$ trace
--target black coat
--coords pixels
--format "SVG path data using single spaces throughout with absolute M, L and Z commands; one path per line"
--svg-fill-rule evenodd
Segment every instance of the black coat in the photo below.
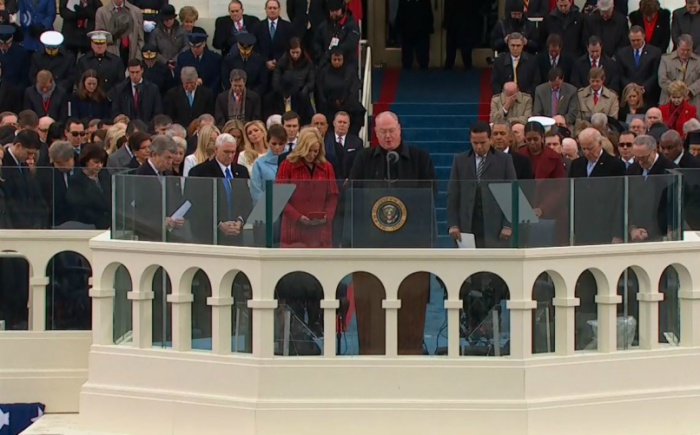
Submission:
M 262 120 L 261 100 L 259 95 L 253 91 L 247 90 L 244 104 L 245 108 L 245 123 L 254 120 Z M 224 91 L 217 96 L 215 110 L 215 120 L 218 125 L 224 125 L 229 119 L 228 108 L 230 91 Z
M 311 0 L 307 5 L 307 0 L 287 0 L 287 14 L 296 31 L 297 35 L 304 35 L 307 30 L 307 24 L 310 23 L 312 32 L 316 31 L 322 23 L 329 19 L 329 13 L 326 0 Z
M 610 89 L 621 95 L 620 72 L 618 62 L 611 58 L 603 55 L 599 60 L 599 67 L 603 67 L 606 77 L 604 86 Z M 571 84 L 578 88 L 582 88 L 589 85 L 588 75 L 591 68 L 590 58 L 588 53 L 576 59 L 573 66 L 571 76 Z
M 517 68 L 517 77 L 520 90 L 533 96 L 535 88 L 540 84 L 541 75 L 539 69 L 537 59 L 527 53 L 522 53 Z M 501 93 L 504 84 L 514 80 L 514 75 L 512 59 L 509 52 L 504 52 L 498 56 L 494 62 L 491 81 L 492 91 L 495 94 Z
M 274 40 L 271 39 L 270 30 L 270 22 L 266 19 L 260 22 L 251 33 L 257 38 L 257 42 L 254 47 L 254 50 L 261 54 L 265 61 L 272 60 L 279 60 L 287 50 L 289 41 L 292 37 L 297 36 L 293 26 L 288 22 L 279 17 L 277 24 Z
M 397 16 L 396 17 L 396 28 L 403 37 L 408 38 L 428 38 L 434 31 L 432 2 L 429 0 L 399 0 Z
M 3 159 L 3 170 L 2 174 L 5 181 L 1 184 L 5 198 L 5 207 L 10 224 L 13 229 L 42 229 L 47 227 L 49 218 L 48 209 L 42 195 L 39 181 L 22 162 L 20 171 L 9 150 L 6 150 Z
M 60 226 L 66 222 L 75 220 L 75 214 L 72 209 L 67 200 L 68 191 L 72 184 L 70 180 L 72 172 L 78 172 L 77 168 L 67 173 L 65 173 L 51 165 L 50 167 L 38 167 L 36 174 L 41 186 L 41 191 L 50 213 L 49 227 Z
M 299 93 L 295 93 L 291 95 L 291 110 L 297 113 L 301 119 L 301 125 L 305 125 L 310 123 L 310 120 L 313 115 L 309 98 Z M 286 112 L 285 107 L 284 98 L 281 94 L 275 93 L 270 93 L 265 99 L 263 119 L 267 119 L 269 116 L 277 114 L 282 115 Z
M 532 165 L 529 157 L 520 153 L 519 153 L 511 148 L 508 154 L 511 155 L 516 175 L 517 180 L 526 180 L 533 179 L 532 169 Z
M 22 110 L 22 97 L 23 99 L 22 91 L 14 85 L 3 78 L 0 81 L 0 112 L 8 111 L 17 114 Z
M 357 71 L 345 65 L 340 68 L 335 68 L 329 63 L 318 72 L 316 80 L 316 89 L 315 98 L 318 110 L 323 112 L 332 110 L 330 106 L 331 99 L 335 90 L 342 89 L 347 91 L 345 95 L 359 99 L 360 82 L 357 73 Z
M 646 179 L 642 176 L 644 171 L 636 161 L 627 170 L 627 175 L 634 176 L 629 181 L 629 206 L 628 219 L 630 228 L 645 228 L 649 236 L 648 241 L 658 241 L 665 236 L 671 222 L 668 215 L 669 205 L 669 189 L 673 180 L 669 177 L 651 177 L 655 175 L 668 175 L 668 170 L 677 168 L 675 164 L 659 154 L 657 162 L 652 166 Z
M 231 183 L 231 197 L 227 199 L 227 190 L 223 185 L 226 181 L 223 173 L 216 159 L 212 159 L 195 166 L 190 173 L 190 178 L 195 178 L 201 177 L 222 179 L 222 184 L 217 183 L 217 217 L 213 216 L 212 205 L 214 201 L 214 187 L 210 180 L 205 180 L 205 184 L 188 181 L 186 188 L 186 196 L 192 203 L 192 216 L 194 236 L 197 243 L 210 244 L 215 243 L 214 232 L 219 232 L 216 238 L 219 245 L 240 245 L 244 242 L 242 232 L 237 236 L 226 236 L 217 229 L 217 223 L 239 220 L 245 223 L 252 209 L 252 198 L 247 183 L 249 176 L 247 169 L 235 163 L 231 165 L 233 179 Z
M 29 69 L 30 71 L 31 58 L 30 54 L 25 48 L 18 44 L 15 37 L 15 41 L 6 53 L 0 53 L 0 61 L 2 64 L 2 78 L 4 82 L 6 80 L 21 89 L 25 88 L 36 79 L 36 74 L 30 81 Z
M 325 20 L 319 27 L 314 36 L 314 57 L 319 68 L 330 62 L 330 51 L 332 42 L 334 38 L 338 38 L 337 48 L 341 50 L 344 54 L 344 62 L 349 65 L 356 66 L 358 61 L 357 53 L 357 49 L 360 39 L 360 29 L 351 11 L 347 10 L 343 19 L 336 21 Z
M 629 45 L 629 28 L 626 16 L 616 11 L 608 21 L 604 20 L 598 11 L 586 17 L 583 32 L 583 41 L 587 42 L 591 36 L 597 36 L 601 39 L 603 52 L 607 56 L 613 57 L 618 49 L 623 47 Z
M 628 0 L 614 0 L 614 10 L 622 15 L 626 17 L 628 14 Z M 596 0 L 587 0 L 584 7 L 589 6 L 596 6 L 599 2 Z
M 83 73 L 89 69 L 94 69 L 100 78 L 102 90 L 108 95 L 112 88 L 125 80 L 125 68 L 122 62 L 121 58 L 111 53 L 107 52 L 102 57 L 96 57 L 92 51 L 90 51 L 80 58 L 77 63 L 77 73 L 76 80 L 79 80 Z
M 695 169 L 700 168 L 700 159 L 690 154 L 689 152 L 685 151 L 682 156 L 679 162 L 678 167 L 682 169 Z
M 66 7 L 69 0 L 60 0 L 59 13 L 63 20 L 62 33 L 65 39 L 65 45 L 68 49 L 86 51 L 90 50 L 90 42 L 87 36 L 87 33 L 95 30 L 95 18 L 97 10 L 102 6 L 102 2 L 98 0 L 85 0 L 85 6 L 80 2 L 75 7 L 73 12 Z
M 78 77 L 76 77 L 75 70 L 76 59 L 74 55 L 63 47 L 60 47 L 56 56 L 50 56 L 44 51 L 38 51 L 33 54 L 31 60 L 31 64 L 29 72 L 30 83 L 35 84 L 37 73 L 42 70 L 47 70 L 52 73 L 54 81 L 68 92 L 72 92 L 73 86 Z
M 127 115 L 131 120 L 138 119 L 148 124 L 153 117 L 162 113 L 162 102 L 159 89 L 156 85 L 145 80 L 138 86 L 140 89 L 136 107 L 135 107 L 131 81 L 127 80 L 115 88 L 112 98 L 112 116 L 123 114 Z
M 168 176 L 160 180 L 148 161 L 136 169 L 136 175 L 141 176 L 133 182 L 135 199 L 134 204 L 135 217 L 134 228 L 139 240 L 154 241 L 182 241 L 177 231 L 170 232 L 165 230 L 165 218 L 171 216 L 184 202 L 179 177 L 172 177 Z M 163 210 L 161 198 L 165 189 L 165 210 Z M 190 218 L 188 213 L 186 219 Z
M 337 179 L 344 180 L 348 178 L 354 162 L 355 158 L 364 147 L 361 139 L 357 136 L 349 134 L 345 136 L 344 143 L 342 147 L 338 144 L 335 132 L 330 129 L 324 139 L 325 156 L 333 167 Z
M 177 85 L 173 72 L 164 64 L 156 61 L 152 67 L 145 66 L 143 77 L 146 81 L 154 84 L 158 87 L 161 97 L 164 98 L 168 91 Z
M 222 58 L 219 54 L 205 48 L 200 60 L 197 60 L 190 49 L 179 54 L 177 58 L 177 66 L 174 77 L 180 78 L 182 68 L 186 66 L 191 66 L 196 69 L 199 77 L 202 81 L 203 85 L 209 88 L 213 94 L 217 94 L 220 88 L 221 77 L 220 79 Z
M 190 107 L 188 99 L 183 87 L 179 86 L 170 90 L 166 95 L 164 104 L 165 112 L 174 122 L 184 126 L 189 126 L 190 122 L 205 113 L 214 114 L 214 106 L 215 102 L 214 97 L 210 89 L 202 86 L 197 87 L 192 107 Z
M 563 39 L 563 51 L 575 57 L 583 53 L 584 43 L 582 38 L 583 34 L 584 19 L 581 13 L 576 6 L 573 6 L 565 18 L 556 7 L 548 16 L 547 14 L 540 26 L 540 41 L 546 41 L 550 34 L 557 34 Z
M 76 169 L 69 181 L 70 186 L 67 193 L 67 201 L 70 208 L 73 212 L 77 221 L 89 225 L 94 225 L 96 229 L 108 229 L 111 225 L 111 213 L 112 209 L 111 192 L 111 179 L 108 171 L 105 169 L 100 170 L 97 181 L 92 180 L 86 175 L 82 169 Z
M 563 71 L 564 75 L 564 81 L 570 84 L 572 70 L 575 62 L 574 58 L 568 54 L 562 52 L 559 56 L 557 67 Z M 544 83 L 548 81 L 548 76 L 549 72 L 552 68 L 551 59 L 547 51 L 542 51 L 537 56 L 538 65 L 540 73 L 541 79 L 540 83 Z
M 77 92 L 74 92 L 70 99 L 70 116 L 75 117 L 82 120 L 103 119 L 112 117 L 111 112 L 111 103 L 107 100 L 100 102 L 89 99 L 84 100 L 80 98 Z
M 665 9 L 659 9 L 658 16 L 649 44 L 659 48 L 664 53 L 665 53 L 669 45 L 671 37 L 671 14 L 669 10 Z M 640 26 L 644 29 L 644 20 L 641 11 L 637 10 L 629 13 L 629 19 L 632 26 Z
M 33 110 L 39 118 L 46 116 L 48 116 L 56 120 L 63 120 L 67 119 L 68 96 L 64 90 L 60 87 L 56 86 L 54 91 L 49 101 L 47 110 L 44 109 L 42 96 L 41 96 L 34 85 L 25 89 L 24 97 L 23 108 Z
M 402 183 L 402 187 L 410 187 L 414 184 L 418 186 L 426 186 L 422 181 L 426 181 L 432 184 L 436 177 L 433 163 L 428 152 L 420 148 L 412 146 L 402 142 L 396 150 L 399 154 L 399 162 L 392 167 L 392 179 L 405 180 L 407 183 Z M 385 180 L 387 176 L 387 167 L 386 152 L 379 146 L 361 149 L 356 156 L 349 174 L 349 180 Z M 417 183 L 409 183 L 413 180 Z
M 621 89 L 623 89 L 630 83 L 635 83 L 645 87 L 645 93 L 644 97 L 646 105 L 655 106 L 659 98 L 658 77 L 658 73 L 661 57 L 661 51 L 652 45 L 646 44 L 642 50 L 639 62 L 639 67 L 635 66 L 634 57 L 634 52 L 631 46 L 624 47 L 617 52 L 616 59 L 620 68 Z
M 226 56 L 237 43 L 236 36 L 239 33 L 238 29 L 234 27 L 234 23 L 229 15 L 216 18 L 215 25 L 215 32 L 212 42 L 212 46 L 217 49 L 221 50 L 222 56 Z M 260 21 L 257 17 L 244 14 L 242 19 L 243 21 L 243 25 L 242 32 L 252 33 L 255 27 Z
M 314 91 L 315 81 L 315 68 L 312 62 L 302 55 L 302 56 L 294 67 L 288 53 L 281 58 L 273 72 L 273 77 L 272 81 L 273 87 L 273 91 L 280 93 L 282 92 L 282 84 L 285 80 L 295 83 L 296 86 L 295 91 L 307 96 Z
M 235 69 L 240 69 L 246 72 L 247 76 L 246 85 L 247 89 L 255 91 L 261 98 L 267 93 L 269 78 L 269 71 L 266 66 L 266 60 L 258 53 L 254 52 L 245 60 L 237 51 L 229 53 L 223 60 L 222 65 L 221 76 L 222 86 L 224 90 L 230 89 L 230 72 Z
M 538 31 L 536 24 L 527 20 L 517 21 L 512 20 L 509 16 L 498 21 L 491 32 L 491 49 L 500 52 L 508 52 L 508 47 L 505 41 L 506 36 L 514 32 L 520 33 L 524 35 L 528 42 L 524 49 L 529 53 L 535 54 L 540 47 Z

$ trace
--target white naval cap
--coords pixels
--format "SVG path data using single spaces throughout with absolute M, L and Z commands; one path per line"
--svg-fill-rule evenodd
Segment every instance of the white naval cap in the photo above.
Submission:
M 47 31 L 42 33 L 40 37 L 40 42 L 48 47 L 57 47 L 61 45 L 64 41 L 64 36 L 60 33 L 56 31 Z

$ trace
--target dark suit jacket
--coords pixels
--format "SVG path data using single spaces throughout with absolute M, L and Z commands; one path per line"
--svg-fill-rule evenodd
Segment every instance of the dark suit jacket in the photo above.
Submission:
M 602 56 L 599 60 L 599 67 L 603 67 L 606 76 L 605 87 L 611 89 L 621 96 L 620 74 L 618 62 L 607 56 Z M 576 60 L 572 69 L 571 80 L 571 84 L 580 89 L 589 85 L 588 75 L 591 68 L 590 56 L 586 54 Z
M 535 87 L 540 84 L 541 77 L 536 58 L 526 53 L 522 53 L 517 68 L 517 82 L 521 91 L 533 95 Z M 512 59 L 509 51 L 499 55 L 494 62 L 491 82 L 493 94 L 497 94 L 501 92 L 504 84 L 514 80 L 514 75 Z
M 700 51 L 700 43 L 694 41 L 700 41 L 700 27 L 697 23 L 697 14 L 694 16 L 690 14 L 685 6 L 672 11 L 672 22 L 671 35 L 674 47 L 673 48 L 674 52 L 677 49 L 679 37 L 684 34 L 688 34 L 692 36 L 694 42 L 694 52 L 699 55 Z
M 261 53 L 266 60 L 279 60 L 286 52 L 289 40 L 296 35 L 293 25 L 287 21 L 279 17 L 277 24 L 274 40 L 270 37 L 270 22 L 266 19 L 261 21 L 255 28 L 252 33 L 256 36 L 257 42 L 254 48 L 257 52 Z
M 110 227 L 111 223 L 112 200 L 111 183 L 111 179 L 109 173 L 105 168 L 98 173 L 98 183 L 87 177 L 82 169 L 76 168 L 69 181 L 70 186 L 68 190 L 66 199 L 69 206 L 74 213 L 76 221 L 86 224 L 94 225 L 96 229 L 106 229 Z
M 454 159 L 447 191 L 447 228 L 457 226 L 461 232 L 473 233 L 481 227 L 484 233 L 476 235 L 483 236 L 487 247 L 507 246 L 508 241 L 501 241 L 499 235 L 502 228 L 511 226 L 492 194 L 487 181 L 515 180 L 516 176 L 511 156 L 491 148 L 486 156 L 481 182 L 477 184 L 477 176 L 476 155 L 472 150 L 458 154 Z M 474 220 L 482 220 L 480 224 L 474 225 Z
M 545 50 L 541 51 L 537 56 L 538 65 L 540 73 L 540 83 L 544 83 L 548 81 L 548 76 L 549 72 L 552 68 L 551 59 L 545 47 Z M 559 59 L 557 65 L 564 73 L 564 82 L 570 82 L 571 74 L 575 60 L 573 56 L 565 53 L 560 53 Z
M 233 179 L 230 183 L 231 197 L 227 197 L 227 189 L 223 186 L 227 181 L 216 159 L 211 159 L 192 168 L 186 187 L 186 196 L 192 203 L 193 234 L 197 243 L 228 245 L 241 245 L 243 241 L 243 232 L 236 236 L 226 236 L 218 230 L 218 223 L 239 220 L 244 223 L 252 209 L 252 199 L 247 183 L 249 176 L 247 169 L 241 165 L 235 164 L 231 165 Z M 217 216 L 213 216 L 212 205 L 216 194 L 217 201 Z M 221 182 L 216 182 L 216 190 L 210 178 L 221 179 Z M 208 179 L 197 180 L 203 176 Z
M 48 210 L 41 193 L 41 189 L 39 181 L 35 175 L 31 173 L 28 167 L 22 163 L 20 171 L 9 150 L 5 150 L 3 161 L 3 176 L 5 180 L 2 185 L 5 196 L 5 204 L 8 218 L 13 229 L 42 229 L 47 227 L 49 219 Z
M 75 214 L 67 199 L 69 187 L 72 187 L 71 179 L 71 173 L 66 174 L 52 166 L 46 167 L 38 167 L 36 175 L 40 182 L 42 195 L 50 213 L 49 227 L 58 226 L 66 222 L 75 220 Z M 68 186 L 66 186 L 65 174 L 68 178 Z M 76 172 L 80 170 L 76 168 L 72 172 Z
M 671 14 L 669 10 L 665 9 L 659 9 L 658 16 L 649 44 L 659 48 L 664 54 L 668 48 L 671 37 Z M 644 18 L 640 10 L 635 10 L 629 14 L 629 19 L 632 26 L 640 26 L 644 29 Z
M 178 123 L 184 126 L 188 126 L 192 120 L 206 113 L 210 114 L 214 113 L 214 96 L 209 88 L 202 86 L 198 86 L 195 92 L 194 99 L 192 107 L 190 107 L 188 99 L 183 87 L 179 86 L 170 90 L 166 95 L 164 104 L 165 108 L 165 113 L 173 119 L 173 122 Z
M 134 228 L 139 240 L 154 241 L 182 241 L 178 233 L 166 231 L 165 218 L 170 216 L 184 203 L 179 177 L 159 177 L 147 161 L 136 170 L 137 177 L 127 177 L 127 184 L 132 185 L 135 193 L 135 219 Z M 166 200 L 165 211 L 162 206 L 162 198 L 164 192 Z
M 301 126 L 310 123 L 312 115 L 312 108 L 308 97 L 304 97 L 301 93 L 297 92 L 291 95 L 291 110 L 297 113 L 301 119 Z M 286 112 L 285 108 L 284 99 L 282 95 L 275 93 L 269 93 L 265 100 L 265 110 L 263 114 L 263 119 L 267 119 L 270 115 L 277 114 L 282 115 Z
M 0 80 L 0 112 L 8 111 L 18 114 L 22 109 L 22 94 L 20 90 L 6 80 Z
M 239 32 L 237 28 L 234 27 L 234 23 L 229 15 L 216 18 L 215 25 L 215 31 L 212 43 L 214 48 L 221 50 L 223 56 L 227 55 L 232 47 L 236 44 L 236 36 Z M 261 21 L 257 17 L 244 14 L 242 19 L 243 21 L 243 27 L 242 32 L 252 33 L 256 25 Z
M 598 11 L 586 17 L 583 32 L 583 41 L 587 42 L 591 36 L 597 36 L 601 39 L 602 43 L 603 54 L 610 57 L 614 56 L 617 50 L 625 46 L 629 45 L 629 37 L 628 39 L 629 28 L 626 15 L 619 13 L 619 11 L 615 11 L 610 19 L 606 21 L 602 17 Z
M 244 105 L 245 113 L 244 112 L 245 122 L 263 119 L 261 115 L 261 103 L 259 95 L 255 92 L 251 90 L 246 90 L 246 93 Z M 217 125 L 223 125 L 230 119 L 228 113 L 228 108 L 230 91 L 224 91 L 217 96 L 215 108 L 215 117 Z
M 131 120 L 138 119 L 148 124 L 153 117 L 162 113 L 162 102 L 159 88 L 156 85 L 145 80 L 139 85 L 138 106 L 134 106 L 134 101 L 131 81 L 128 80 L 118 85 L 113 93 L 112 112 L 113 117 L 119 114 L 126 114 Z
M 621 87 L 622 89 L 630 83 L 635 83 L 645 87 L 645 103 L 650 106 L 655 106 L 659 98 L 658 79 L 658 73 L 661 56 L 661 50 L 651 45 L 647 44 L 643 47 L 640 58 L 639 67 L 635 66 L 633 50 L 631 46 L 624 47 L 617 52 L 616 58 L 620 67 L 621 75 Z
M 633 176 L 629 179 L 629 218 L 629 228 L 643 228 L 647 230 L 649 237 L 646 241 L 658 241 L 664 237 L 671 222 L 669 210 L 670 206 L 669 189 L 672 184 L 672 180 L 669 176 L 659 177 L 651 177 L 655 175 L 668 175 L 668 170 L 677 168 L 675 164 L 659 154 L 657 162 L 652 166 L 646 179 L 642 176 L 643 170 L 637 161 L 627 169 L 627 175 Z
M 692 155 L 688 151 L 684 151 L 682 156 L 679 162 L 678 167 L 682 169 L 691 168 L 700 168 L 700 159 Z
M 326 0 L 311 0 L 308 6 L 308 15 L 307 12 L 307 0 L 287 0 L 287 13 L 291 22 L 294 26 L 297 35 L 304 35 L 307 30 L 307 23 L 311 22 L 311 27 L 312 31 L 318 28 L 322 23 L 328 19 L 329 15 Z
M 57 86 L 53 93 L 51 98 L 49 101 L 48 110 L 45 110 L 43 106 L 43 98 L 38 92 L 35 86 L 31 86 L 25 90 L 23 108 L 33 110 L 39 118 L 46 116 L 48 116 L 56 120 L 65 120 L 68 116 L 67 108 L 68 96 L 64 90 Z
M 515 170 L 517 180 L 528 180 L 533 178 L 532 169 L 532 165 L 529 157 L 519 153 L 512 148 L 510 148 L 508 153 L 511 157 Z
M 350 134 L 346 135 L 344 145 L 341 147 L 337 142 L 336 134 L 332 131 L 328 131 L 324 140 L 324 145 L 326 158 L 332 165 L 337 179 L 344 180 L 348 178 L 354 160 L 359 151 L 363 149 L 363 145 L 362 141 L 359 137 Z

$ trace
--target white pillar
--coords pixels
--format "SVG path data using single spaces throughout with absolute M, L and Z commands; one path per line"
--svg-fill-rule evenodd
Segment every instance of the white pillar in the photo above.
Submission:
M 172 304 L 172 310 L 173 314 L 172 323 L 172 349 L 176 351 L 185 352 L 191 350 L 192 310 L 192 303 L 194 299 L 190 289 L 190 294 L 171 294 L 166 296 L 166 301 Z
M 154 296 L 154 292 L 142 292 L 136 287 L 136 291 L 128 292 L 126 298 L 132 302 L 132 327 L 133 341 L 132 346 L 136 348 L 147 349 L 152 347 L 152 332 L 153 324 L 152 308 Z
M 30 302 L 30 329 L 33 331 L 46 331 L 46 288 L 49 283 L 49 278 L 45 276 L 36 276 L 29 279 Z
M 683 291 L 679 291 L 680 305 L 680 314 L 681 318 L 680 333 L 680 345 L 683 347 L 700 347 L 700 291 L 693 291 L 689 292 Z
M 385 353 L 387 357 L 396 357 L 398 354 L 398 311 L 401 307 L 401 300 L 382 300 L 382 308 L 386 310 L 385 314 L 386 328 L 386 340 L 385 344 L 386 348 Z
M 278 301 L 274 299 L 269 300 L 248 300 L 248 307 L 252 309 L 253 323 L 253 356 L 257 358 L 272 358 L 274 355 L 274 319 L 275 311 L 278 306 Z
M 617 351 L 617 305 L 622 303 L 622 295 L 596 295 L 595 300 L 597 305 L 598 323 L 598 331 L 597 335 L 598 347 L 598 352 L 608 353 Z
M 532 353 L 532 312 L 537 306 L 537 301 L 515 301 L 507 300 L 506 305 L 510 312 L 510 358 L 523 359 L 531 357 Z M 499 337 L 494 337 L 495 340 L 499 340 Z
M 114 301 L 115 293 L 115 289 L 105 289 L 93 288 L 89 290 L 89 295 L 92 300 L 92 330 L 93 344 L 102 345 L 109 345 L 113 344 Z
M 639 302 L 639 340 L 640 348 L 646 350 L 651 350 L 659 347 L 659 304 L 664 298 L 664 294 L 660 293 L 637 293 L 637 299 Z
M 553 298 L 553 304 L 555 307 L 555 353 L 558 355 L 573 355 L 575 352 L 575 307 L 580 305 L 580 298 Z
M 460 355 L 460 338 L 459 317 L 460 311 L 463 307 L 463 301 L 459 300 L 444 300 L 444 306 L 447 311 L 448 321 L 448 358 L 458 358 Z
M 207 297 L 207 304 L 212 307 L 212 353 L 220 355 L 227 355 L 231 353 L 232 343 L 231 341 L 232 337 L 232 320 L 231 309 L 235 300 L 231 297 L 218 298 L 212 297 Z
M 335 338 L 336 334 L 336 313 L 340 306 L 340 300 L 327 300 L 325 299 L 321 301 L 321 307 L 324 311 L 324 358 L 336 358 L 336 342 Z

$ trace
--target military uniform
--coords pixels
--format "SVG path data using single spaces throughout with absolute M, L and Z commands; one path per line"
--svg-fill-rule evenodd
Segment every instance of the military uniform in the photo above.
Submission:
M 78 72 L 79 78 L 87 69 L 94 69 L 100 78 L 101 82 L 102 90 L 106 93 L 112 89 L 117 84 L 125 80 L 125 68 L 120 58 L 112 53 L 106 52 L 98 58 L 92 51 L 78 59 Z
M 255 91 L 262 99 L 267 92 L 269 77 L 269 73 L 266 66 L 266 61 L 258 52 L 252 51 L 257 40 L 254 35 L 246 33 L 242 33 L 237 36 L 237 44 L 222 61 L 221 78 L 224 91 L 230 89 L 230 82 L 229 78 L 231 70 L 238 69 L 245 71 L 247 75 L 246 88 Z M 249 55 L 245 57 L 242 54 L 246 49 L 250 51 Z
M 130 2 L 135 6 L 140 9 L 143 17 L 143 21 L 150 21 L 154 22 L 158 21 L 158 14 L 160 10 L 168 4 L 168 0 L 134 0 Z
M 174 87 L 177 83 L 170 68 L 167 65 L 156 60 L 158 56 L 158 51 L 154 44 L 146 44 L 142 50 L 142 56 L 144 60 L 144 73 L 143 78 L 157 86 L 160 92 L 161 98 L 164 98 L 167 91 Z M 148 66 L 150 62 L 154 62 L 152 66 Z
M 221 56 L 205 47 L 200 59 L 196 59 L 191 50 L 184 51 L 177 56 L 177 68 L 175 73 L 175 77 L 180 78 L 181 69 L 186 66 L 191 66 L 195 68 L 204 86 L 208 87 L 215 96 L 219 93 L 221 80 L 220 76 L 221 72 Z
M 35 83 L 37 73 L 42 70 L 47 70 L 51 72 L 56 83 L 69 93 L 73 91 L 73 85 L 77 78 L 75 75 L 75 55 L 63 47 L 59 47 L 58 51 L 55 55 L 51 56 L 44 50 L 38 51 L 33 54 L 31 60 L 31 65 L 29 71 L 29 75 L 31 83 Z
M 504 111 L 504 105 L 507 98 L 503 93 L 494 95 L 491 100 L 490 111 L 490 123 L 501 121 L 519 121 L 525 123 L 532 115 L 532 97 L 526 93 L 518 92 L 514 102 L 511 106 L 508 111 Z
M 30 59 L 29 52 L 23 47 L 13 42 L 7 51 L 4 52 L 0 51 L 0 61 L 2 65 L 2 78 L 17 87 L 23 89 L 29 85 L 29 73 Z
M 578 93 L 579 104 L 580 110 L 579 119 L 590 121 L 591 116 L 596 113 L 602 113 L 610 117 L 617 118 L 619 110 L 619 102 L 617 94 L 613 91 L 603 86 L 599 92 L 597 104 L 596 105 L 592 89 L 588 86 L 579 90 Z

